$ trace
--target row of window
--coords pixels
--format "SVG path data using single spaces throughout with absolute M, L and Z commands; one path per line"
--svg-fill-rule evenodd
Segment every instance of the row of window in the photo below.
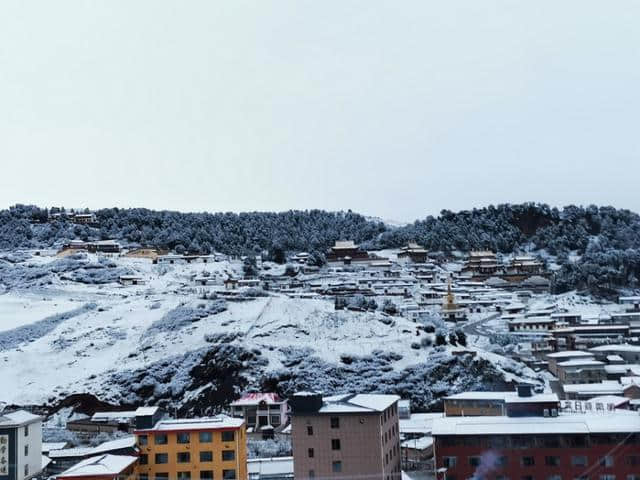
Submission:
M 507 465 L 509 460 L 507 456 L 502 455 L 492 458 L 490 462 L 480 456 L 468 456 L 468 464 L 473 467 L 478 467 L 482 464 L 489 463 L 495 468 L 503 467 Z M 584 467 L 588 465 L 588 457 L 585 455 L 573 455 L 570 461 L 571 466 L 580 467 Z M 528 467 L 537 465 L 535 456 L 522 456 L 519 460 L 520 466 Z M 558 467 L 561 463 L 561 458 L 557 456 L 544 456 L 544 465 L 549 466 Z M 601 467 L 614 467 L 614 457 L 609 455 L 599 458 L 598 462 Z M 443 466 L 449 468 L 455 467 L 457 464 L 458 457 L 454 456 L 445 456 L 443 459 Z M 640 456 L 636 455 L 625 456 L 625 463 L 629 465 L 640 465 Z
M 602 474 L 602 475 L 591 477 L 587 475 L 581 475 L 573 478 L 569 480 L 640 480 L 640 474 L 630 474 L 625 477 L 616 477 L 616 475 L 610 474 Z M 550 475 L 542 480 L 563 480 L 562 475 Z M 517 480 L 536 480 L 535 476 L 526 475 L 518 478 Z M 511 480 L 510 477 L 500 475 L 493 477 L 496 480 Z M 445 480 L 458 480 L 455 475 L 447 474 L 446 473 Z M 474 476 L 472 480 L 485 480 L 485 478 L 481 476 Z
M 138 480 L 169 480 L 169 473 L 165 472 L 158 472 L 152 477 L 146 474 L 139 474 Z M 214 480 L 214 475 L 212 470 L 203 470 L 198 473 L 196 478 L 200 480 Z M 222 480 L 236 480 L 236 469 L 226 469 L 222 471 Z M 182 472 L 177 472 L 177 480 L 191 480 L 191 472 L 187 471 Z
M 584 448 L 593 445 L 640 445 L 640 434 L 629 435 L 621 434 L 599 434 L 595 435 L 524 435 L 466 436 L 444 436 L 437 439 L 442 446 L 448 447 L 461 446 L 487 448 L 511 448 Z
M 176 455 L 176 463 L 191 463 L 191 456 L 190 452 L 178 452 Z M 165 464 L 169 463 L 169 453 L 156 453 L 154 457 L 154 464 Z M 201 451 L 199 454 L 199 462 L 213 462 L 213 451 Z M 221 453 L 221 457 L 222 461 L 231 461 L 235 460 L 235 450 L 223 450 Z M 142 465 L 146 465 L 150 462 L 147 454 L 141 454 L 139 458 L 139 463 Z
M 397 403 L 394 403 L 393 405 L 386 409 L 384 411 L 381 416 L 381 425 L 382 425 L 388 421 L 388 420 L 397 415 Z
M 157 433 L 152 436 L 155 445 L 167 445 L 169 440 L 168 434 Z M 214 432 L 206 431 L 198 433 L 199 443 L 209 443 L 213 442 L 213 438 Z M 187 432 L 176 433 L 176 442 L 179 444 L 189 444 L 191 441 L 191 434 Z M 221 431 L 221 442 L 232 442 L 235 438 L 235 431 Z M 149 435 L 138 435 L 138 445 L 148 445 L 149 439 Z

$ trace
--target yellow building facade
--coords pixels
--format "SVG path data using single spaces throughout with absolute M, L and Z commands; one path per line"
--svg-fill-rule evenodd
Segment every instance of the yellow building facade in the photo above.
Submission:
M 247 457 L 245 424 L 242 419 L 224 417 L 222 418 L 171 420 L 161 420 L 152 428 L 135 431 L 137 445 L 140 452 L 140 456 L 137 467 L 137 473 L 140 480 L 247 480 Z

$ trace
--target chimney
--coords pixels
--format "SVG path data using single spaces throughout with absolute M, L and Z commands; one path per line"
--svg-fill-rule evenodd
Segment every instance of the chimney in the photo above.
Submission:
M 518 397 L 532 397 L 533 395 L 533 385 L 529 384 L 521 384 L 517 385 L 517 391 Z
M 288 400 L 292 410 L 292 414 L 305 414 L 316 413 L 323 407 L 323 399 L 321 393 L 313 392 L 300 392 L 295 394 Z

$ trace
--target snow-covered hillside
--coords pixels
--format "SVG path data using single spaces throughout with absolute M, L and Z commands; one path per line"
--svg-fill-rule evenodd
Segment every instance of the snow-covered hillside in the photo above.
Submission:
M 352 387 L 371 390 L 403 391 L 407 395 L 421 396 L 426 406 L 441 393 L 501 381 L 491 363 L 468 356 L 452 356 L 443 346 L 437 349 L 419 341 L 430 335 L 407 319 L 378 312 L 336 311 L 332 300 L 291 298 L 278 294 L 240 301 L 226 300 L 212 294 L 223 286 L 196 286 L 192 278 L 205 274 L 218 279 L 230 274 L 240 276 L 241 262 L 180 265 L 153 265 L 148 259 L 104 258 L 83 254 L 65 258 L 25 256 L 14 262 L 0 261 L 0 318 L 0 402 L 19 405 L 40 404 L 53 405 L 72 394 L 88 393 L 113 404 L 132 404 L 166 401 L 178 406 L 220 405 L 246 388 L 270 387 L 283 391 L 303 387 L 343 391 Z M 123 274 L 135 274 L 146 280 L 145 286 L 121 286 L 116 280 Z

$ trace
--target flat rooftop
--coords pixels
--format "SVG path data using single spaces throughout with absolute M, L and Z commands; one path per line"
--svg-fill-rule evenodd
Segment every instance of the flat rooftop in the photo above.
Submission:
M 509 391 L 507 392 L 466 392 L 446 397 L 445 400 L 500 400 L 506 403 L 539 403 L 558 402 L 559 398 L 556 394 L 552 393 L 534 394 L 530 396 L 518 396 L 518 392 Z
M 346 394 L 327 397 L 323 398 L 323 405 L 318 413 L 366 413 L 381 412 L 385 410 L 393 404 L 401 399 L 398 395 L 371 394 Z
M 557 417 L 508 417 L 504 416 L 482 417 L 445 417 L 434 421 L 432 434 L 436 436 L 441 435 L 507 435 L 530 434 L 579 434 L 602 433 L 619 433 L 640 432 L 640 416 L 635 412 L 626 413 L 612 412 L 613 413 L 577 414 L 561 415 Z
M 161 420 L 151 429 L 140 429 L 136 431 L 164 432 L 177 431 L 195 431 L 206 430 L 229 429 L 236 429 L 244 426 L 244 420 L 240 418 L 236 418 L 224 416 L 218 417 L 209 417 L 193 419 L 183 419 Z

